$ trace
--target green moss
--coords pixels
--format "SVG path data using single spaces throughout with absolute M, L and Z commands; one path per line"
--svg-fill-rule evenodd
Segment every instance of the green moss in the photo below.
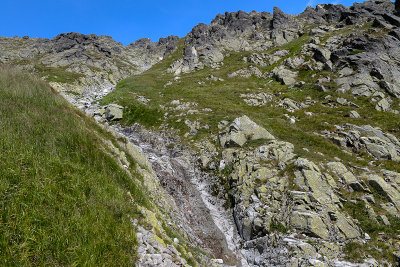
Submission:
M 357 54 L 365 52 L 365 50 L 355 49 L 351 51 L 347 54 L 350 55 L 357 55 Z
M 188 257 L 186 260 L 188 265 L 195 267 L 196 266 L 196 262 L 195 261 L 192 257 Z
M 280 222 L 273 220 L 272 219 L 270 226 L 270 232 L 275 232 L 286 233 L 290 230 L 286 227 Z
M 172 240 L 175 238 L 176 238 L 181 241 L 182 241 L 182 238 L 174 231 L 168 226 L 164 223 L 166 222 L 162 222 L 162 226 L 167 236 Z
M 258 139 L 256 140 L 251 140 L 247 141 L 243 147 L 248 148 L 254 148 L 267 144 L 269 140 L 267 139 Z

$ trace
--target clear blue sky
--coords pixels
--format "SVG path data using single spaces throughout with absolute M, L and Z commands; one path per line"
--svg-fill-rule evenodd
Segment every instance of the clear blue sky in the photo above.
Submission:
M 51 38 L 60 33 L 75 31 L 86 34 L 92 33 L 109 35 L 126 45 L 142 37 L 146 37 L 156 41 L 161 37 L 172 35 L 184 36 L 196 25 L 201 22 L 208 24 L 219 12 L 242 10 L 249 12 L 253 10 L 272 12 L 273 6 L 279 6 L 285 13 L 297 14 L 303 11 L 308 4 L 314 6 L 319 3 L 338 3 L 348 6 L 355 2 L 348 0 L 335 0 L 331 1 L 317 0 L 198 0 L 173 0 L 167 1 L 153 0 L 23 0 L 1 0 L 0 31 L 0 36 L 11 37 L 15 35 L 24 36 Z

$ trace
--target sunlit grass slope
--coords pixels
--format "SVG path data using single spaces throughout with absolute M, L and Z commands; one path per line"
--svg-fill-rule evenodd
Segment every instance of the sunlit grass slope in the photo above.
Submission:
M 23 72 L 8 69 L 0 66 L 0 265 L 98 265 L 135 265 L 135 229 L 131 222 L 132 218 L 137 217 L 137 204 L 146 205 L 140 185 L 118 166 L 117 162 L 101 145 L 103 138 L 116 142 L 92 120 L 73 108 L 60 96 L 52 92 L 50 87 L 39 79 Z M 128 196 L 131 191 L 135 204 Z

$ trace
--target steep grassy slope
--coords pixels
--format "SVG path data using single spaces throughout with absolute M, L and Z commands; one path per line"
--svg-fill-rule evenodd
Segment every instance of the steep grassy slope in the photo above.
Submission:
M 0 67 L 0 221 L 0 265 L 121 265 L 134 264 L 136 258 L 135 251 L 135 228 L 130 220 L 139 216 L 136 204 L 147 206 L 139 181 L 129 177 L 128 171 L 135 177 L 133 167 L 126 172 L 118 164 L 106 146 L 102 145 L 104 139 L 117 143 L 110 134 L 103 130 L 93 121 L 74 109 L 60 96 L 53 93 L 48 85 L 37 78 L 22 72 L 11 70 L 5 67 Z M 128 193 L 132 195 L 134 204 Z

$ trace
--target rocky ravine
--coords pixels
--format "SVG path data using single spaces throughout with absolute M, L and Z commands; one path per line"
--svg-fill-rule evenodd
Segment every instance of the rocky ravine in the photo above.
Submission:
M 144 209 L 143 213 L 149 223 L 153 226 L 150 230 L 138 225 L 139 251 L 140 257 L 138 266 L 179 266 L 187 264 L 186 260 L 181 257 L 182 253 L 173 246 L 165 244 L 161 238 L 154 238 L 162 228 L 161 223 L 156 216 L 161 216 L 174 228 L 183 233 L 192 246 L 202 249 L 211 255 L 211 259 L 205 257 L 198 263 L 208 266 L 249 266 L 243 251 L 240 237 L 238 233 L 231 212 L 224 207 L 225 201 L 217 196 L 213 196 L 214 185 L 219 183 L 217 178 L 201 170 L 196 162 L 197 158 L 191 151 L 180 146 L 170 146 L 180 143 L 177 139 L 165 134 L 148 131 L 139 125 L 126 128 L 119 125 L 110 125 L 105 121 L 103 121 L 111 132 L 115 135 L 126 139 L 127 143 L 126 147 L 130 153 L 138 162 L 141 167 L 139 171 L 144 172 L 145 184 L 151 193 L 150 198 L 158 205 L 160 213 L 156 215 L 152 212 Z M 91 98 L 94 102 L 87 102 L 82 108 L 88 115 L 96 116 L 92 109 L 99 108 L 95 101 L 99 98 L 98 94 L 86 95 L 86 101 Z M 82 103 L 83 100 L 70 99 L 66 96 L 69 101 Z M 119 111 L 110 118 L 114 119 Z M 174 242 L 178 242 L 177 238 Z
M 177 38 L 170 37 L 155 44 L 143 39 L 125 48 L 108 38 L 75 34 L 60 35 L 52 40 L 13 38 L 2 38 L 0 60 L 37 71 L 36 63 L 60 70 L 59 60 L 69 66 L 64 71 L 82 75 L 80 83 L 93 85 L 77 96 L 61 89 L 70 101 L 102 123 L 109 124 L 114 133 L 129 140 L 131 155 L 138 160 L 145 182 L 151 193 L 149 197 L 158 204 L 158 212 L 142 211 L 149 225 L 139 227 L 139 266 L 171 266 L 188 264 L 178 240 L 173 239 L 174 245 L 164 243 L 165 232 L 161 224 L 166 221 L 190 243 L 212 255 L 200 257 L 196 262 L 208 266 L 220 264 L 247 266 L 387 266 L 400 262 L 400 173 L 396 172 L 400 158 L 400 142 L 397 128 L 388 129 L 385 124 L 398 119 L 400 91 L 400 17 L 399 1 L 365 1 L 347 8 L 341 5 L 319 5 L 295 16 L 285 14 L 277 7 L 272 14 L 265 12 L 235 12 L 217 16 L 210 25 L 199 24 L 186 36 L 183 46 L 177 49 Z M 169 79 L 158 93 L 162 102 L 169 86 L 178 86 L 191 78 L 187 73 L 195 74 L 212 69 L 212 73 L 195 82 L 202 86 L 211 87 L 245 79 L 250 84 L 255 79 L 265 86 L 254 91 L 242 87 L 238 99 L 246 113 L 212 124 L 213 120 L 205 122 L 202 112 L 217 113 L 217 107 L 197 109 L 202 103 L 191 102 L 179 96 L 159 107 L 165 112 L 164 121 L 158 131 L 145 129 L 139 125 L 123 126 L 113 123 L 126 117 L 125 108 L 116 104 L 101 107 L 95 102 L 114 90 L 112 83 L 128 75 L 143 71 L 173 51 L 177 57 L 162 75 Z M 307 133 L 339 147 L 341 157 L 324 154 L 318 150 L 302 153 L 301 144 L 282 139 L 274 127 L 268 128 L 254 111 L 263 108 L 278 109 L 284 115 L 271 119 L 279 121 L 285 118 L 287 131 L 296 130 L 289 125 L 304 127 L 305 121 L 316 126 Z M 172 134 L 179 132 L 167 122 L 183 120 L 187 128 L 180 138 Z M 341 118 L 335 125 L 323 117 L 332 113 Z M 232 55 L 240 57 L 240 65 L 226 66 Z M 57 82 L 53 74 L 54 85 L 65 87 L 78 85 L 67 80 L 64 84 Z M 154 99 L 135 95 L 146 106 Z M 99 77 L 110 70 L 117 75 L 115 79 L 109 76 Z M 225 68 L 233 69 L 225 77 L 221 76 Z M 195 139 L 205 129 L 209 135 Z M 16 49 L 16 42 L 22 43 L 21 49 Z M 323 124 L 314 123 L 322 117 Z M 92 72 L 84 71 L 87 64 Z M 352 256 L 352 264 L 345 256 Z M 99 57 L 90 55 L 94 51 Z M 368 124 L 379 124 L 380 128 Z

